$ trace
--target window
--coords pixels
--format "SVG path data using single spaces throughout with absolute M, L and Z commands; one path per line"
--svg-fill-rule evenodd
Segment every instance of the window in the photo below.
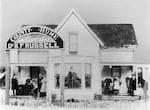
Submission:
M 114 77 L 118 76 L 120 79 L 121 75 L 121 66 L 113 66 L 112 69 L 112 77 Z
M 138 78 L 137 76 L 138 80 L 138 84 L 141 84 L 142 88 L 144 87 L 144 83 L 143 74 L 143 68 L 142 67 L 138 67 L 137 70 L 137 74 Z
M 60 88 L 60 63 L 56 63 L 54 68 L 55 80 L 55 86 L 56 88 Z
M 85 64 L 85 88 L 91 88 L 91 80 L 92 68 L 91 64 L 87 64 L 89 63 Z
M 73 33 L 69 33 L 69 53 L 72 54 L 77 54 L 77 38 L 78 34 L 75 32 L 71 32 Z
M 81 88 L 81 78 L 82 80 L 81 73 L 81 64 L 65 64 L 65 88 Z

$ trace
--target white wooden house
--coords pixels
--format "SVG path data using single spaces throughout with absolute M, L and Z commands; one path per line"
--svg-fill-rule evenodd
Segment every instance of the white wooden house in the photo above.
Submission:
M 103 94 L 102 82 L 107 78 L 112 78 L 117 75 L 120 79 L 121 83 L 120 90 L 119 94 L 123 95 L 127 94 L 126 77 L 131 77 L 132 72 L 136 72 L 137 65 L 136 67 L 133 61 L 133 55 L 135 50 L 137 46 L 137 42 L 133 26 L 132 24 L 87 24 L 78 14 L 75 10 L 72 10 L 61 23 L 57 25 L 53 24 L 47 25 L 42 25 L 41 27 L 51 28 L 55 32 L 58 34 L 63 41 L 64 47 L 63 54 L 61 52 L 62 49 L 56 49 L 34 48 L 35 46 L 31 49 L 18 48 L 14 49 L 9 49 L 9 55 L 11 70 L 11 75 L 10 80 L 14 73 L 17 74 L 19 83 L 20 84 L 24 85 L 27 79 L 38 79 L 38 74 L 46 74 L 47 84 L 46 92 L 47 96 L 51 96 L 53 94 L 57 94 L 58 98 L 60 95 L 60 74 L 64 74 L 64 83 L 65 87 L 64 92 L 65 99 L 71 98 L 82 99 L 93 99 L 94 94 Z M 19 43 L 33 43 L 37 42 L 39 43 L 55 41 L 51 38 L 42 33 L 31 33 L 33 34 L 22 35 L 14 42 Z M 71 68 L 74 74 L 76 79 L 69 79 L 69 72 Z M 29 26 L 24 25 L 21 29 L 26 29 L 33 26 Z M 64 65 L 62 70 L 61 68 L 61 64 L 63 60 Z

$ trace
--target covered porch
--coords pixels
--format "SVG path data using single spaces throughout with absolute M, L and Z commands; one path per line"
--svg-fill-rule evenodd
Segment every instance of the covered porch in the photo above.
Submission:
M 103 63 L 103 66 L 101 74 L 102 82 L 101 81 L 102 85 L 101 84 L 102 88 L 102 95 L 113 95 L 124 96 L 128 96 L 129 94 L 129 79 L 131 79 L 133 73 L 135 73 L 135 69 L 133 64 L 125 64 L 117 63 L 119 64 L 115 63 Z M 117 78 L 118 84 L 118 90 L 116 93 L 115 88 L 116 80 Z

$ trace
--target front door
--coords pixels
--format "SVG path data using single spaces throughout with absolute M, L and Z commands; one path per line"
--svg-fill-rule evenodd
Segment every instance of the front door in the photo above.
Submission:
M 47 86 L 45 86 L 45 82 L 43 82 L 43 78 L 46 76 L 46 72 L 44 68 L 45 67 L 34 66 L 32 67 L 30 67 L 30 76 L 35 90 L 33 95 L 36 96 L 40 97 L 41 91 L 41 89 L 44 89 L 42 88 Z

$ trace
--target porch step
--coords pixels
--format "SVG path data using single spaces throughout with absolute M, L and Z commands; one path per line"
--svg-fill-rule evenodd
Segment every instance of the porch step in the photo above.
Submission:
M 139 96 L 133 96 L 123 95 L 119 95 L 113 96 L 103 95 L 102 98 L 102 100 L 131 100 L 129 101 L 139 100 Z

